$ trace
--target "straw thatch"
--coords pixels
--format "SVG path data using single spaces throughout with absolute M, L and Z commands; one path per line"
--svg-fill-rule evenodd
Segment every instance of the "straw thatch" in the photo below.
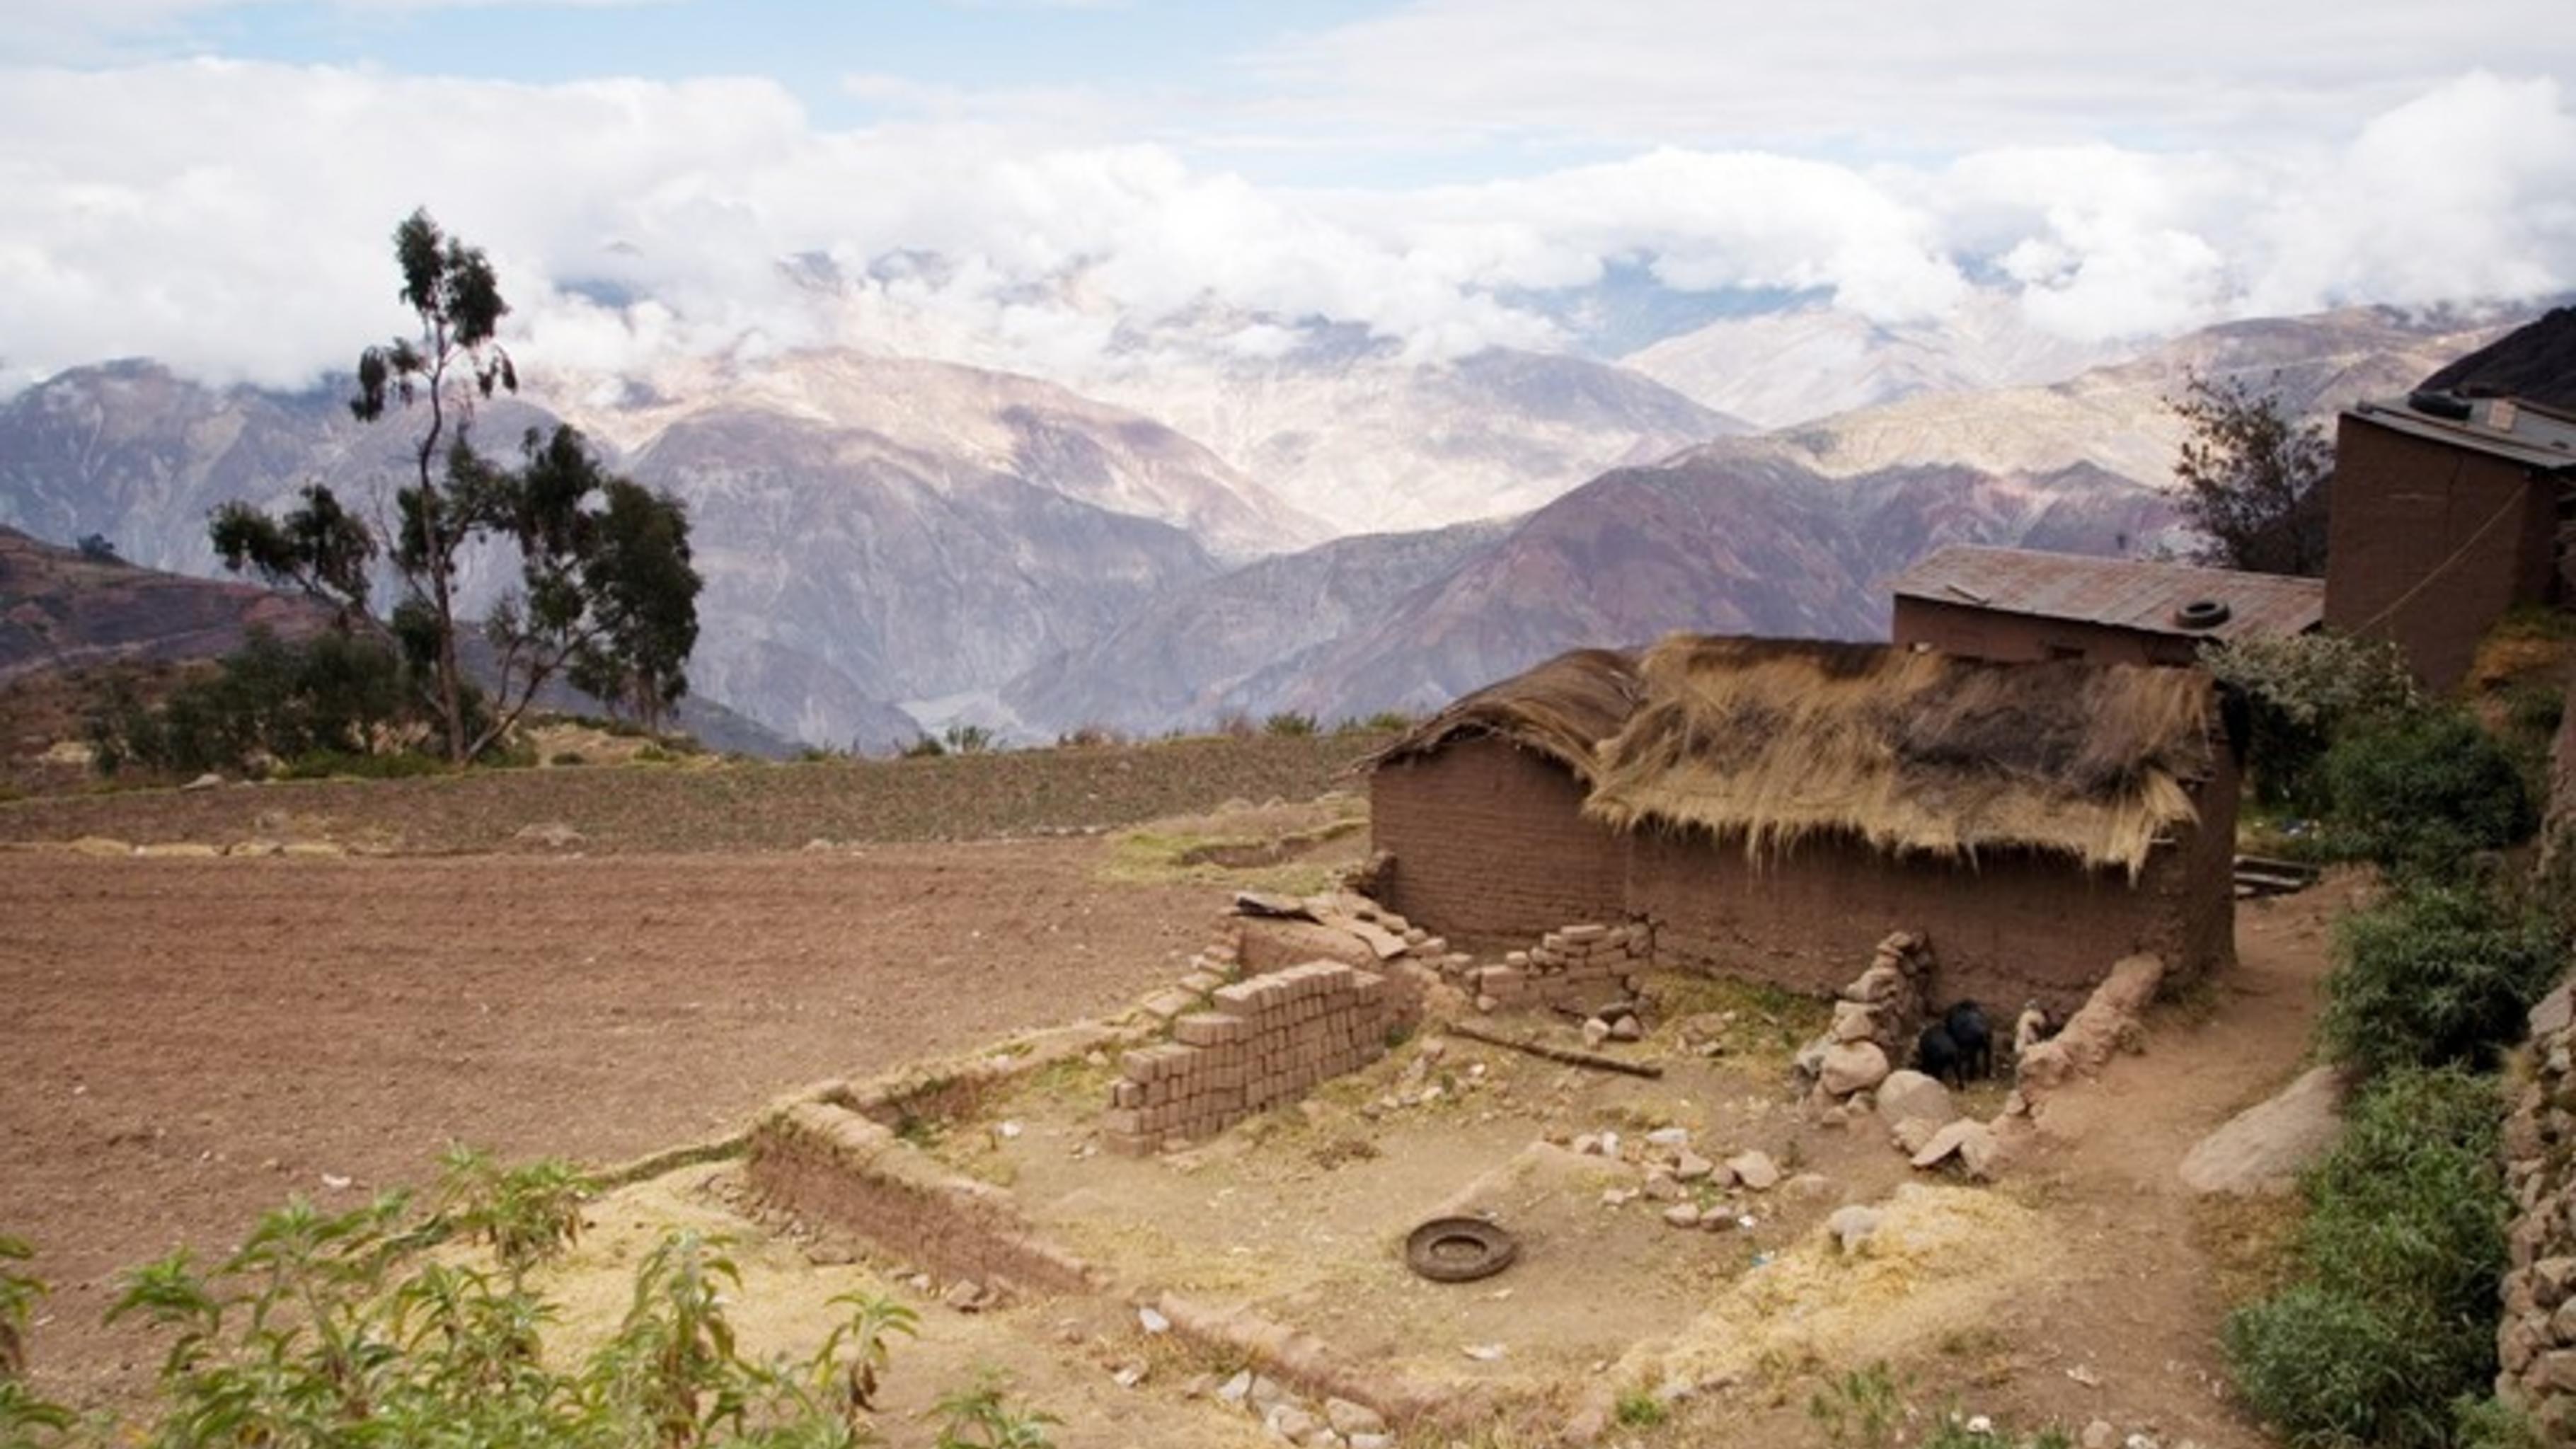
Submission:
M 1504 738 L 1558 762 L 1588 784 L 1596 780 L 1598 746 L 1625 726 L 1643 700 L 1635 665 L 1630 655 L 1606 649 L 1583 649 L 1561 655 L 1520 674 L 1463 697 L 1372 758 L 1371 766 L 1422 756 L 1462 739 L 1492 736 Z
M 1982 849 L 2032 848 L 2138 874 L 2159 835 L 2198 816 L 2187 786 L 2213 770 L 2211 681 L 2197 670 L 2081 663 L 2001 664 L 1885 647 L 1675 636 L 1649 650 L 1638 666 L 1645 702 L 1601 749 L 1586 813 L 1614 828 L 1699 827 L 1761 855 L 1829 833 L 1855 837 L 1883 851 L 1971 859 Z
M 1462 699 L 1380 754 L 1378 763 L 1425 755 L 1463 737 L 1502 736 L 1566 765 L 1589 787 L 1585 814 L 1616 830 L 1703 829 L 1760 856 L 1814 837 L 1840 835 L 1892 853 L 1972 860 L 1981 850 L 2034 849 L 2137 875 L 2159 835 L 2198 818 L 2188 785 L 2213 773 L 2213 684 L 2198 670 L 2081 663 L 2001 664 L 1879 646 L 1675 635 L 1638 656 L 1599 650 L 1571 653 Z

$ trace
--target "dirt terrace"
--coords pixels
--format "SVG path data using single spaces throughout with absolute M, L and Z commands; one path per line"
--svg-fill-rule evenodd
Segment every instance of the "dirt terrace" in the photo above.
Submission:
M 430 1173 L 434 1153 L 458 1138 L 514 1157 L 553 1153 L 608 1162 L 739 1128 L 768 1097 L 812 1079 L 965 1048 L 1010 1031 L 1115 1007 L 1170 978 L 1225 896 L 1216 886 L 1102 885 L 1098 842 L 876 847 L 853 853 L 608 860 L 492 857 L 420 860 L 97 860 L 50 852 L 0 853 L 0 1230 L 34 1239 L 56 1291 L 34 1341 L 46 1385 L 84 1403 L 134 1387 L 158 1354 L 138 1335 L 100 1329 L 115 1271 L 187 1242 L 217 1252 L 291 1192 L 340 1206 Z

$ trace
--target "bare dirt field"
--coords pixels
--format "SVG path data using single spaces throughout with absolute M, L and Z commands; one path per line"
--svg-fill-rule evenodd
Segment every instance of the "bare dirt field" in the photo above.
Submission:
M 427 1179 L 439 1149 L 459 1139 L 514 1157 L 556 1153 L 599 1164 L 738 1129 L 767 1098 L 811 1079 L 969 1047 L 1011 1030 L 1120 1006 L 1172 974 L 1225 896 L 1217 886 L 1101 884 L 1099 841 L 867 847 L 863 852 L 759 857 L 101 860 L 50 852 L 0 853 L 0 1229 L 38 1242 L 38 1271 L 57 1286 L 34 1338 L 46 1384 L 82 1403 L 133 1388 L 158 1355 L 137 1335 L 100 1329 L 115 1271 L 187 1242 L 218 1253 L 291 1192 L 350 1207 L 383 1186 Z
M 808 839 L 1108 827 L 1178 808 L 1325 789 L 1347 748 L 1253 741 L 1183 783 L 1132 783 L 1110 750 L 988 774 L 834 765 L 704 772 L 579 770 L 390 785 L 237 788 L 0 807 L 0 836 L 226 842 L 277 809 L 316 838 L 395 845 L 393 858 L 101 859 L 50 848 L 0 849 L 0 1229 L 35 1239 L 57 1290 L 33 1339 L 41 1388 L 89 1406 L 132 1397 L 158 1355 L 143 1335 L 99 1327 L 116 1271 L 186 1242 L 217 1252 L 290 1192 L 345 1206 L 386 1185 L 422 1180 L 449 1141 L 605 1163 L 739 1130 L 764 1101 L 807 1082 L 974 1048 L 1019 1029 L 1114 1011 L 1174 979 L 1226 900 L 1230 870 L 1312 869 L 1361 850 L 1347 804 L 1231 811 L 1115 837 L 797 847 Z M 1476 1381 L 1649 1381 L 1683 1363 L 1706 1384 L 1650 1442 L 1808 1446 L 1807 1396 L 1832 1373 L 1889 1360 L 1915 1402 L 2079 1428 L 2093 1418 L 2214 1449 L 2263 1444 L 2227 1399 L 2214 1341 L 2233 1286 L 2281 1219 L 2277 1209 L 2215 1209 L 2189 1196 L 2173 1170 L 2198 1137 L 2296 1074 L 2313 1017 L 2327 923 L 2352 890 L 2343 883 L 2240 911 L 2240 965 L 2154 1017 L 2146 1051 L 2051 1105 L 2057 1140 L 1997 1185 L 1921 1195 L 1918 1249 L 1839 1264 L 1813 1224 L 1840 1201 L 1890 1202 L 1908 1174 L 1872 1127 L 1830 1132 L 1789 1109 L 1785 1077 L 1759 1058 L 1695 1065 L 1648 1089 L 1453 1042 L 1447 1071 L 1467 1086 L 1437 1114 L 1367 1112 L 1422 1046 L 1204 1149 L 1139 1164 L 1081 1155 L 1103 1079 L 997 1107 L 1022 1123 L 1008 1140 L 958 1135 L 938 1149 L 958 1167 L 1012 1187 L 1035 1216 L 1100 1260 L 1330 1328 L 1352 1351 Z M 905 1401 L 992 1362 L 1069 1420 L 1064 1443 L 1250 1442 L 1247 1426 L 1179 1393 L 1207 1365 L 1173 1360 L 1094 1305 L 1030 1303 L 970 1318 L 929 1298 Z M 1826 1183 L 1806 1195 L 1742 1200 L 1756 1225 L 1737 1234 L 1678 1234 L 1525 1151 L 1542 1134 L 1685 1121 L 1727 1150 L 1756 1145 Z M 718 1165 L 604 1199 L 581 1293 L 612 1296 L 640 1241 L 676 1222 L 736 1232 L 754 1279 L 745 1332 L 795 1343 L 841 1287 L 900 1283 L 737 1213 Z M 1528 1228 L 1529 1258 L 1501 1280 L 1451 1293 L 1403 1278 L 1385 1248 L 1405 1223 L 1472 1187 Z M 561 822 L 583 838 L 551 848 L 516 835 Z M 1110 1370 L 1151 1360 L 1143 1388 L 1118 1387 Z M 1460 1354 L 1486 1341 L 1511 1347 L 1498 1366 Z M 888 806 L 915 777 L 926 797 Z

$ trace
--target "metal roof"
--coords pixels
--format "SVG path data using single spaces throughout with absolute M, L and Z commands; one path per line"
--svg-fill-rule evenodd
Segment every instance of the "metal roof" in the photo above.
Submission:
M 2461 399 L 2458 404 L 2471 410 L 2468 419 L 2445 418 L 2420 410 L 2405 400 L 2363 402 L 2344 415 L 2420 438 L 2493 456 L 2550 472 L 2576 470 L 2576 419 L 2540 405 L 2511 399 Z
M 2323 621 L 2324 580 L 2144 561 L 1954 544 L 1916 562 L 1891 581 L 1896 596 L 2010 613 L 2195 638 L 2287 637 L 2314 628 Z M 2228 618 L 2210 628 L 2184 629 L 2175 618 L 2181 607 L 2205 599 L 2227 605 Z

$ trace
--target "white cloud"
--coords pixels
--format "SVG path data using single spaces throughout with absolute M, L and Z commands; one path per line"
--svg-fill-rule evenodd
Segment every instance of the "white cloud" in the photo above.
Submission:
M 1156 362 L 1158 341 L 1180 334 L 1239 358 L 1276 357 L 1300 321 L 1355 323 L 1418 357 L 1565 342 L 1552 323 L 1506 299 L 1596 281 L 1610 262 L 1640 261 L 1677 289 L 1813 288 L 1883 321 L 1941 314 L 1978 278 L 2009 277 L 2038 324 L 2081 338 L 2159 332 L 2250 312 L 2576 288 L 2576 120 L 2556 82 L 2472 74 L 2421 90 L 2333 138 L 2161 152 L 2093 144 L 1984 148 L 1935 165 L 1866 167 L 1746 150 L 1653 149 L 1626 160 L 1479 185 L 1357 192 L 1264 187 L 1155 145 L 1045 142 L 1020 129 L 954 120 L 828 131 L 779 85 L 760 80 L 519 85 L 226 62 L 0 72 L 0 385 L 111 355 L 150 354 L 209 378 L 297 385 L 400 326 L 386 236 L 419 203 L 496 257 L 528 362 L 609 371 L 664 355 L 843 341 L 1079 378 Z

